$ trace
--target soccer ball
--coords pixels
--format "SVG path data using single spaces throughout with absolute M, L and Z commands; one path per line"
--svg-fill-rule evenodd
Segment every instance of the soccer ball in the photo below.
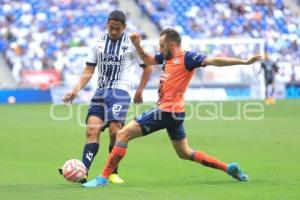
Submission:
M 70 159 L 65 162 L 62 168 L 62 174 L 66 180 L 70 181 L 71 182 L 79 182 L 84 178 L 86 177 L 86 173 L 87 171 L 85 165 L 80 160 L 76 159 Z

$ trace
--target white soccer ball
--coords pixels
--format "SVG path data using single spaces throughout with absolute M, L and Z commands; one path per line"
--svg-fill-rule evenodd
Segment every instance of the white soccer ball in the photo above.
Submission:
M 62 168 L 62 174 L 66 180 L 70 181 L 71 182 L 79 182 L 84 178 L 85 178 L 87 170 L 86 169 L 85 165 L 80 160 L 76 159 L 70 159 L 65 162 Z
M 16 102 L 16 98 L 13 96 L 9 96 L 7 100 L 8 103 L 11 104 L 15 104 Z

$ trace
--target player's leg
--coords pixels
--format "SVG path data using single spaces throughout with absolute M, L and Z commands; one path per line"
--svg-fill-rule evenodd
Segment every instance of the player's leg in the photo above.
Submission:
M 84 183 L 88 180 L 87 179 L 88 172 L 93 161 L 93 160 L 97 153 L 99 148 L 99 139 L 101 130 L 103 126 L 103 122 L 99 117 L 95 116 L 88 116 L 86 122 L 87 120 L 86 135 L 86 142 L 83 149 L 82 156 L 82 161 L 87 169 L 87 173 L 85 178 L 84 178 L 79 182 Z M 62 169 L 59 169 L 60 174 L 62 174 Z
M 178 156 L 182 159 L 189 160 L 200 163 L 205 166 L 221 170 L 225 172 L 227 171 L 227 164 L 199 150 L 194 150 L 189 147 L 191 146 L 189 146 L 186 138 L 179 140 L 172 140 L 172 143 L 175 150 Z
M 122 129 L 123 125 L 124 124 L 118 121 L 113 121 L 109 123 L 109 133 L 110 141 L 109 148 L 109 152 L 110 154 L 115 144 L 116 140 L 116 136 L 119 130 L 120 131 Z M 118 174 L 118 167 L 116 167 L 112 174 L 109 177 L 109 181 L 113 183 L 122 183 L 124 182 L 123 178 L 122 180 Z
M 101 176 L 98 176 L 94 179 L 84 184 L 83 183 L 83 187 L 92 187 L 105 186 L 107 183 L 107 179 L 112 173 L 126 153 L 127 147 L 128 142 L 133 139 L 150 134 L 166 127 L 166 125 L 162 119 L 165 119 L 161 115 L 161 111 L 157 109 L 152 109 L 145 112 L 140 115 L 133 120 L 127 125 L 118 132 L 116 139 L 116 143 L 110 155 L 106 162 L 106 164 L 102 172 Z
M 191 149 L 188 143 L 183 125 L 183 123 L 182 123 L 178 125 L 167 129 L 169 136 L 172 142 L 172 144 L 177 154 L 181 159 L 190 160 L 200 163 L 205 166 L 217 169 L 219 169 L 226 172 L 227 170 L 227 164 L 212 157 L 201 151 Z
M 115 144 L 116 140 L 116 138 L 118 131 L 120 131 L 123 127 L 123 123 L 117 121 L 113 121 L 111 122 L 110 122 L 108 126 L 109 130 L 109 136 L 110 140 L 109 147 L 109 153 L 110 153 Z
M 269 97 L 269 87 L 268 80 L 265 80 L 265 99 L 266 101 Z
M 104 129 L 105 125 L 105 119 L 106 119 L 105 115 L 107 107 L 105 103 L 104 102 L 104 98 L 103 94 L 106 90 L 97 90 L 92 98 L 90 107 L 89 107 L 86 119 L 86 125 L 87 123 L 86 132 L 86 143 L 83 149 L 82 157 L 82 161 L 85 165 L 88 171 L 90 168 L 94 158 L 98 152 L 100 139 L 100 132 Z
M 274 96 L 275 90 L 275 81 L 272 79 L 270 86 L 271 85 L 270 99 L 270 103 L 272 104 L 275 104 L 275 100 Z
M 96 116 L 90 115 L 92 116 L 88 116 L 87 120 L 86 135 L 86 143 L 83 150 L 82 157 L 82 161 L 85 165 L 87 169 L 87 171 L 89 170 L 94 158 L 98 152 L 100 139 L 99 141 L 101 131 L 104 123 L 103 120 Z
M 273 78 L 271 77 L 269 77 L 266 81 L 266 97 L 265 102 L 267 105 L 274 104 L 275 104 L 275 100 L 273 96 L 275 91 L 275 83 Z
M 120 89 L 112 89 L 107 91 L 107 97 L 105 101 L 107 105 L 107 118 L 109 130 L 110 138 L 109 152 L 111 153 L 112 150 L 114 146 L 116 139 L 117 132 L 121 130 L 125 122 L 126 115 L 128 110 L 131 98 L 128 92 Z M 109 180 L 114 183 L 120 183 L 125 182 L 118 176 L 117 167 L 110 178 L 109 176 Z
M 133 139 L 139 137 L 143 136 L 142 131 L 139 124 L 134 120 L 132 120 L 132 121 L 118 132 L 116 139 L 116 143 L 112 151 L 107 160 L 104 168 L 101 175 L 102 176 L 98 176 L 94 179 L 82 185 L 84 187 L 99 187 L 107 185 L 108 182 L 108 178 L 113 172 L 126 153 L 128 141 Z
M 231 176 L 241 181 L 245 181 L 248 180 L 248 176 L 242 171 L 237 163 L 234 163 L 228 164 L 213 157 L 199 150 L 195 150 L 191 148 L 190 147 L 186 138 L 185 135 L 184 129 L 182 124 L 178 126 L 173 128 L 168 128 L 167 130 L 173 146 L 177 154 L 181 159 L 190 160 L 201 164 L 207 167 L 208 167 L 221 170 L 227 173 Z
M 134 120 L 132 120 L 132 121 L 118 132 L 116 139 L 116 143 L 107 161 L 103 171 L 102 173 L 102 177 L 107 178 L 111 175 L 117 166 L 121 159 L 125 156 L 127 148 L 128 142 L 133 139 L 136 138 L 143 136 L 142 131 L 139 124 Z

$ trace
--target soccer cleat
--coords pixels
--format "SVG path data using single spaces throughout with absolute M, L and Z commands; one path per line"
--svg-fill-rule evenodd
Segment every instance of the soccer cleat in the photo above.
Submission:
M 85 177 L 80 180 L 80 183 L 83 184 L 87 182 L 87 175 L 85 175 Z
M 264 99 L 266 100 L 264 101 L 266 105 L 271 105 L 271 101 L 270 98 L 266 98 L 268 99 Z
M 227 172 L 228 174 L 234 178 L 240 181 L 249 181 L 249 179 L 248 175 L 243 172 L 238 163 L 231 163 L 228 165 Z
M 124 180 L 121 178 L 120 177 L 118 174 L 111 174 L 108 179 L 111 183 L 118 184 L 124 183 Z
M 276 103 L 275 98 L 271 97 L 269 100 L 270 104 L 273 105 Z
M 102 187 L 107 185 L 108 184 L 108 180 L 105 178 L 100 176 L 96 176 L 95 178 L 83 184 L 82 183 L 82 187 L 91 188 L 98 187 Z

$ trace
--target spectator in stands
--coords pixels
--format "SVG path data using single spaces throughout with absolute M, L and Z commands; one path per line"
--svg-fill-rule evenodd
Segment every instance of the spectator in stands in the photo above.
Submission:
M 2 52 L 8 65 L 9 65 L 16 80 L 22 82 L 20 75 L 21 71 L 26 69 L 41 70 L 54 67 L 58 70 L 63 69 L 59 66 L 54 65 L 60 61 L 56 60 L 62 57 L 57 57 L 58 52 L 65 51 L 72 47 L 81 46 L 87 46 L 90 41 L 105 30 L 106 20 L 108 14 L 113 10 L 117 9 L 118 5 L 118 0 L 97 0 L 61 1 L 54 0 L 44 1 L 33 0 L 15 1 L 5 0 L 1 1 L 0 12 L 0 52 Z M 136 31 L 140 29 L 138 28 L 129 17 L 128 21 L 129 27 L 129 31 Z M 75 66 L 64 66 L 73 68 Z

